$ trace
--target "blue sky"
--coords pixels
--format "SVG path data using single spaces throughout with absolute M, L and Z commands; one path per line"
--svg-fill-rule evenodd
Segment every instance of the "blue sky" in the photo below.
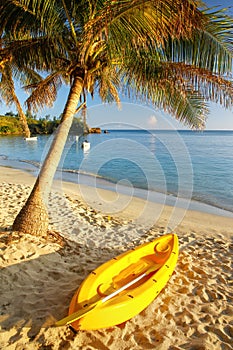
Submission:
M 89 126 L 101 126 L 103 129 L 119 127 L 138 127 L 148 129 L 153 129 L 157 128 L 164 129 L 170 128 L 181 129 L 187 128 L 170 116 L 149 106 L 133 104 L 128 101 L 123 102 L 121 110 L 118 110 L 115 105 L 101 105 L 99 99 L 95 98 L 93 101 L 89 99 L 88 108 L 88 113 L 87 118 Z M 210 111 L 206 125 L 206 129 L 218 129 L 233 130 L 233 110 L 226 110 L 222 107 L 216 104 L 211 104 Z M 36 113 L 39 116 L 44 116 L 48 114 L 52 117 L 54 116 L 58 116 L 62 113 L 68 93 L 68 87 L 62 87 L 58 94 L 58 97 L 53 107 L 49 109 L 45 108 L 45 109 Z M 209 0 L 204 2 L 209 6 L 230 7 L 229 12 L 233 17 L 233 0 Z M 11 107 L 6 107 L 2 104 L 0 104 L 0 114 L 4 114 L 9 111 L 15 112 L 15 108 Z M 17 93 L 22 104 L 28 96 L 19 88 L 17 88 Z

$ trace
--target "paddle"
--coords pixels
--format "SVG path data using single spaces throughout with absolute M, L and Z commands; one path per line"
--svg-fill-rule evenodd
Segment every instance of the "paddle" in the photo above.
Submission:
M 76 321 L 93 310 L 95 308 L 104 303 L 126 289 L 139 281 L 150 274 L 152 272 L 159 270 L 157 269 L 163 265 L 161 264 L 158 265 L 160 266 L 156 265 L 152 266 L 144 273 L 140 275 L 131 281 L 121 287 L 112 293 L 92 304 L 83 309 L 81 309 L 64 318 L 60 320 L 55 323 L 55 326 L 60 326 L 67 325 Z

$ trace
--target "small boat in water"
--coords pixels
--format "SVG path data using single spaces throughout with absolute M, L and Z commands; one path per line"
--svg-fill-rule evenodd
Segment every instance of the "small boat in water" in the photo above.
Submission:
M 174 234 L 167 234 L 118 256 L 100 266 L 89 274 L 72 298 L 69 309 L 69 315 L 63 319 L 56 322 L 56 326 L 71 324 L 73 329 L 78 330 L 92 330 L 110 327 L 120 324 L 130 319 L 139 313 L 149 305 L 158 295 L 165 286 L 174 271 L 178 257 L 178 237 Z
M 37 141 L 37 136 L 33 136 L 35 137 L 25 137 L 24 140 L 29 141 Z
M 88 151 L 90 148 L 90 143 L 86 140 L 82 143 L 82 147 L 84 151 Z

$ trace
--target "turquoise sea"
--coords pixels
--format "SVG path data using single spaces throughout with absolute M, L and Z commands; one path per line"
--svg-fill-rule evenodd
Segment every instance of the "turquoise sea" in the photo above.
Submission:
M 233 131 L 207 131 L 201 132 L 191 131 L 157 130 L 153 131 L 141 130 L 109 130 L 109 133 L 91 134 L 86 137 L 91 145 L 89 152 L 84 152 L 81 146 L 84 138 L 80 136 L 77 142 L 74 134 L 70 136 L 65 148 L 57 176 L 67 181 L 77 182 L 118 191 L 153 200 L 159 200 L 159 195 L 165 197 L 166 204 L 173 204 L 177 197 L 193 203 L 201 203 L 233 213 Z M 22 137 L 14 136 L 0 136 L 0 164 L 37 172 L 50 144 L 52 136 L 39 136 L 36 142 L 27 142 Z

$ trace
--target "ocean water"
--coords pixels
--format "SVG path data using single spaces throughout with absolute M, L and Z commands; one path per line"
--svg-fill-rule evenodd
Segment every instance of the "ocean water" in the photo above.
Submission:
M 58 176 L 67 181 L 78 182 L 131 194 L 153 200 L 153 194 L 159 194 L 164 195 L 172 201 L 177 197 L 202 203 L 231 212 L 233 212 L 233 131 L 206 131 L 202 132 L 165 130 L 148 131 L 144 130 L 110 130 L 109 133 L 91 134 L 86 137 L 92 146 L 88 152 L 84 152 L 81 145 L 85 138 L 80 137 L 78 143 L 73 135 L 69 137 L 59 167 Z M 44 158 L 53 136 L 38 136 L 38 142 L 26 142 L 22 137 L 14 136 L 0 136 L 0 165 L 10 166 L 36 172 Z

